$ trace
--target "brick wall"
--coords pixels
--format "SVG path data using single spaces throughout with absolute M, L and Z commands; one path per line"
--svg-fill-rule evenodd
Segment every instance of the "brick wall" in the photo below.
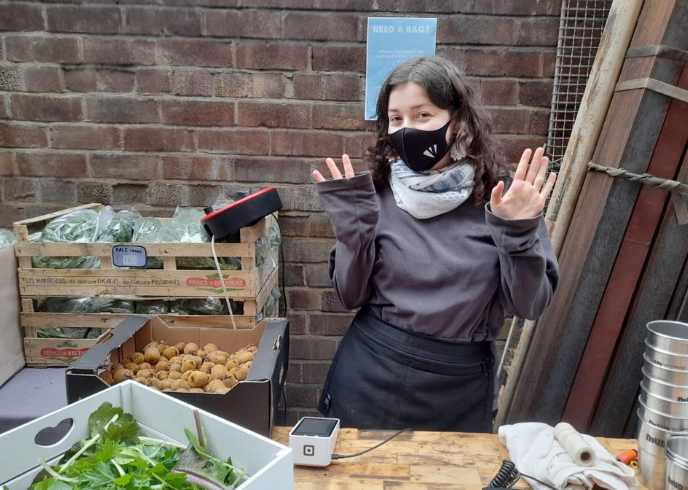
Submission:
M 523 148 L 544 143 L 547 130 L 558 27 L 559 0 L 141 0 L 52 0 L 40 2 L 0 0 L 0 226 L 9 226 L 14 221 L 81 203 L 98 202 L 121 206 L 133 204 L 142 211 L 168 215 L 175 206 L 202 206 L 211 203 L 221 190 L 244 186 L 255 190 L 272 183 L 278 187 L 286 209 L 281 214 L 292 339 L 288 397 L 289 420 L 313 412 L 331 357 L 351 318 L 329 287 L 326 259 L 334 240 L 330 222 L 320 207 L 309 173 L 324 166 L 324 157 L 350 154 L 357 168 L 364 168 L 363 149 L 371 140 L 371 125 L 363 121 L 366 18 L 394 12 L 403 15 L 428 15 L 438 18 L 438 52 L 464 68 L 488 104 L 507 159 L 514 161 Z

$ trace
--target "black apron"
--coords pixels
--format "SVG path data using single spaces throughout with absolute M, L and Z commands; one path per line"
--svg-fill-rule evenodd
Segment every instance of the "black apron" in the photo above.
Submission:
M 338 348 L 327 376 L 318 408 L 322 416 L 340 419 L 342 427 L 372 430 L 399 430 L 405 428 L 434 431 L 491 432 L 494 394 L 493 358 L 489 342 L 455 343 L 435 339 L 403 331 L 376 318 L 364 307 L 356 316 Z

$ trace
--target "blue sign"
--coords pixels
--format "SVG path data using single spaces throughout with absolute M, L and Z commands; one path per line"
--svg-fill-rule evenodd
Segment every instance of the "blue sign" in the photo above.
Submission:
M 367 41 L 366 87 L 365 100 L 365 120 L 376 120 L 376 108 L 377 98 L 383 82 L 392 70 L 400 64 L 410 59 L 425 56 L 435 55 L 437 24 L 437 19 L 433 18 L 368 17 Z
M 112 249 L 112 261 L 114 266 L 119 267 L 127 267 L 140 268 L 146 266 L 147 254 L 146 249 L 142 246 L 114 246 Z

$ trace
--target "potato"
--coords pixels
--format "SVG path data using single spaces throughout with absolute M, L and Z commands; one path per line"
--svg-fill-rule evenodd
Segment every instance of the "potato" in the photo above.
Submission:
M 103 381 L 109 385 L 111 385 L 114 383 L 113 374 L 109 371 L 104 371 L 99 374 L 99 376 Z
M 219 364 L 214 366 L 211 370 L 210 378 L 214 380 L 215 379 L 223 379 L 228 373 L 228 372 L 224 365 Z
M 174 381 L 170 379 L 166 379 L 161 381 L 162 388 L 160 389 L 166 390 L 170 390 L 173 382 Z
M 155 371 L 157 372 L 166 371 L 168 367 L 168 362 L 166 361 L 159 361 L 155 366 Z
M 162 381 L 156 378 L 152 378 L 148 379 L 148 385 L 153 388 L 160 390 L 162 387 Z
M 112 366 L 110 370 L 111 372 L 115 372 L 121 369 L 124 369 L 124 365 L 120 363 L 118 363 L 113 366 Z
M 182 373 L 178 371 L 170 371 L 168 375 L 168 379 L 174 380 L 181 379 L 182 375 Z
M 206 386 L 206 392 L 214 392 L 219 389 L 225 389 L 225 385 L 224 385 L 222 380 L 217 380 L 217 379 L 212 381 L 207 385 Z
M 222 380 L 225 387 L 230 388 L 234 387 L 238 382 L 238 381 L 234 375 L 227 374 Z
M 224 394 L 230 391 L 230 389 L 226 387 L 225 388 L 221 388 L 214 391 L 215 394 Z
M 168 363 L 168 370 L 171 372 L 179 372 L 181 373 L 182 364 L 179 362 L 170 362 L 172 363 Z
M 144 357 L 145 361 L 152 364 L 156 364 L 158 362 L 161 355 L 158 349 L 154 347 L 149 347 L 144 353 Z
M 230 356 L 228 354 L 221 351 L 213 351 L 206 356 L 206 359 L 217 364 L 225 364 Z
M 218 349 L 217 345 L 216 345 L 212 343 L 208 343 L 203 346 L 203 350 L 204 350 L 208 353 L 215 351 L 219 350 Z
M 256 353 L 258 349 L 255 345 L 251 344 L 245 348 L 246 351 L 251 352 L 255 354 Z
M 113 376 L 114 383 L 119 383 L 125 381 L 125 380 L 134 378 L 134 372 L 128 369 L 122 369 L 117 371 L 116 371 Z
M 247 365 L 243 365 L 236 371 L 235 376 L 238 381 L 245 381 L 247 377 L 250 367 L 246 366 Z
M 239 367 L 239 363 L 235 360 L 237 359 L 231 359 L 226 362 L 225 366 L 228 371 L 232 369 L 233 368 L 237 368 Z
M 145 361 L 144 354 L 140 352 L 134 352 L 131 356 L 131 362 L 136 363 L 134 364 L 139 364 Z
M 188 383 L 191 388 L 202 388 L 208 383 L 209 379 L 208 375 L 200 371 L 192 371 L 188 379 Z
M 195 371 L 193 370 L 189 370 L 182 373 L 181 379 L 187 381 L 188 381 L 189 376 Z
M 206 361 L 201 365 L 200 370 L 206 374 L 210 374 L 211 370 L 215 365 L 215 364 L 209 361 Z
M 205 393 L 205 391 L 201 388 L 191 388 L 190 387 L 189 392 L 198 393 Z
M 169 376 L 169 372 L 165 371 L 157 371 L 155 375 L 156 378 L 162 381 L 163 380 L 167 379 Z
M 146 378 L 138 377 L 134 379 L 136 380 L 135 381 L 146 386 L 148 386 L 148 381 Z
M 238 366 L 236 367 L 232 367 L 232 368 L 228 370 L 228 374 L 236 375 L 236 373 L 239 369 L 240 367 Z
M 163 362 L 161 361 L 167 362 L 170 360 L 167 357 L 163 356 L 161 356 L 158 362 Z
M 189 390 L 184 388 L 180 388 L 174 391 L 178 392 L 189 392 Z
M 174 346 L 168 346 L 164 351 L 162 355 L 169 359 L 179 355 L 179 350 Z
M 179 342 L 174 345 L 178 350 L 180 352 L 184 352 L 185 344 L 184 342 Z
M 149 369 L 153 369 L 152 368 L 151 364 L 147 362 L 142 362 L 144 363 L 139 364 L 137 368 L 137 372 L 141 370 Z
M 168 346 L 167 342 L 163 341 L 162 341 L 158 344 L 157 348 L 159 352 L 160 355 L 163 355 L 164 352 Z M 144 352 L 145 354 L 145 349 Z
M 139 370 L 136 374 L 137 377 L 142 378 L 150 378 L 153 376 L 152 371 L 153 370 L 147 369 L 142 369 L 144 370 Z
M 195 355 L 199 349 L 196 343 L 187 343 L 182 351 L 186 354 L 190 354 Z
M 181 364 L 183 361 L 183 360 L 182 356 L 175 356 L 171 358 L 170 358 L 168 362 L 171 364 L 173 363 L 177 363 Z
M 181 368 L 181 372 L 183 373 L 187 371 L 194 370 L 195 370 L 197 366 L 196 365 L 194 361 L 190 360 L 187 360 L 182 363 Z
M 203 361 L 203 359 L 199 356 L 197 356 L 188 354 L 183 356 L 183 361 L 191 361 L 198 366 L 202 365 Z
M 244 352 L 237 354 L 236 361 L 241 365 L 253 360 L 254 356 L 254 353 L 250 352 Z
M 143 351 L 144 353 L 145 351 L 145 350 L 151 347 L 158 347 L 156 346 L 160 343 L 157 341 L 153 341 L 144 346 Z
M 183 389 L 188 390 L 189 386 L 187 382 L 186 381 L 179 379 L 181 380 L 174 380 L 172 383 L 172 389 L 175 390 Z
M 207 354 L 207 352 L 205 350 L 201 349 L 199 349 L 196 354 L 198 356 L 202 358 L 205 358 Z
M 138 364 L 133 362 L 131 362 L 125 365 L 125 369 L 127 369 L 133 372 L 135 372 L 138 368 Z

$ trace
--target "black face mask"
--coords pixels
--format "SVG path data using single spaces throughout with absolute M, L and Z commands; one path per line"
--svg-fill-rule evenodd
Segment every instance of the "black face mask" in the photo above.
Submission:
M 402 160 L 406 163 L 408 167 L 417 172 L 427 171 L 437 164 L 447 153 L 450 146 L 446 140 L 446 132 L 451 122 L 451 118 L 444 126 L 438 129 L 429 131 L 410 128 L 404 128 L 389 135 L 392 146 Z

